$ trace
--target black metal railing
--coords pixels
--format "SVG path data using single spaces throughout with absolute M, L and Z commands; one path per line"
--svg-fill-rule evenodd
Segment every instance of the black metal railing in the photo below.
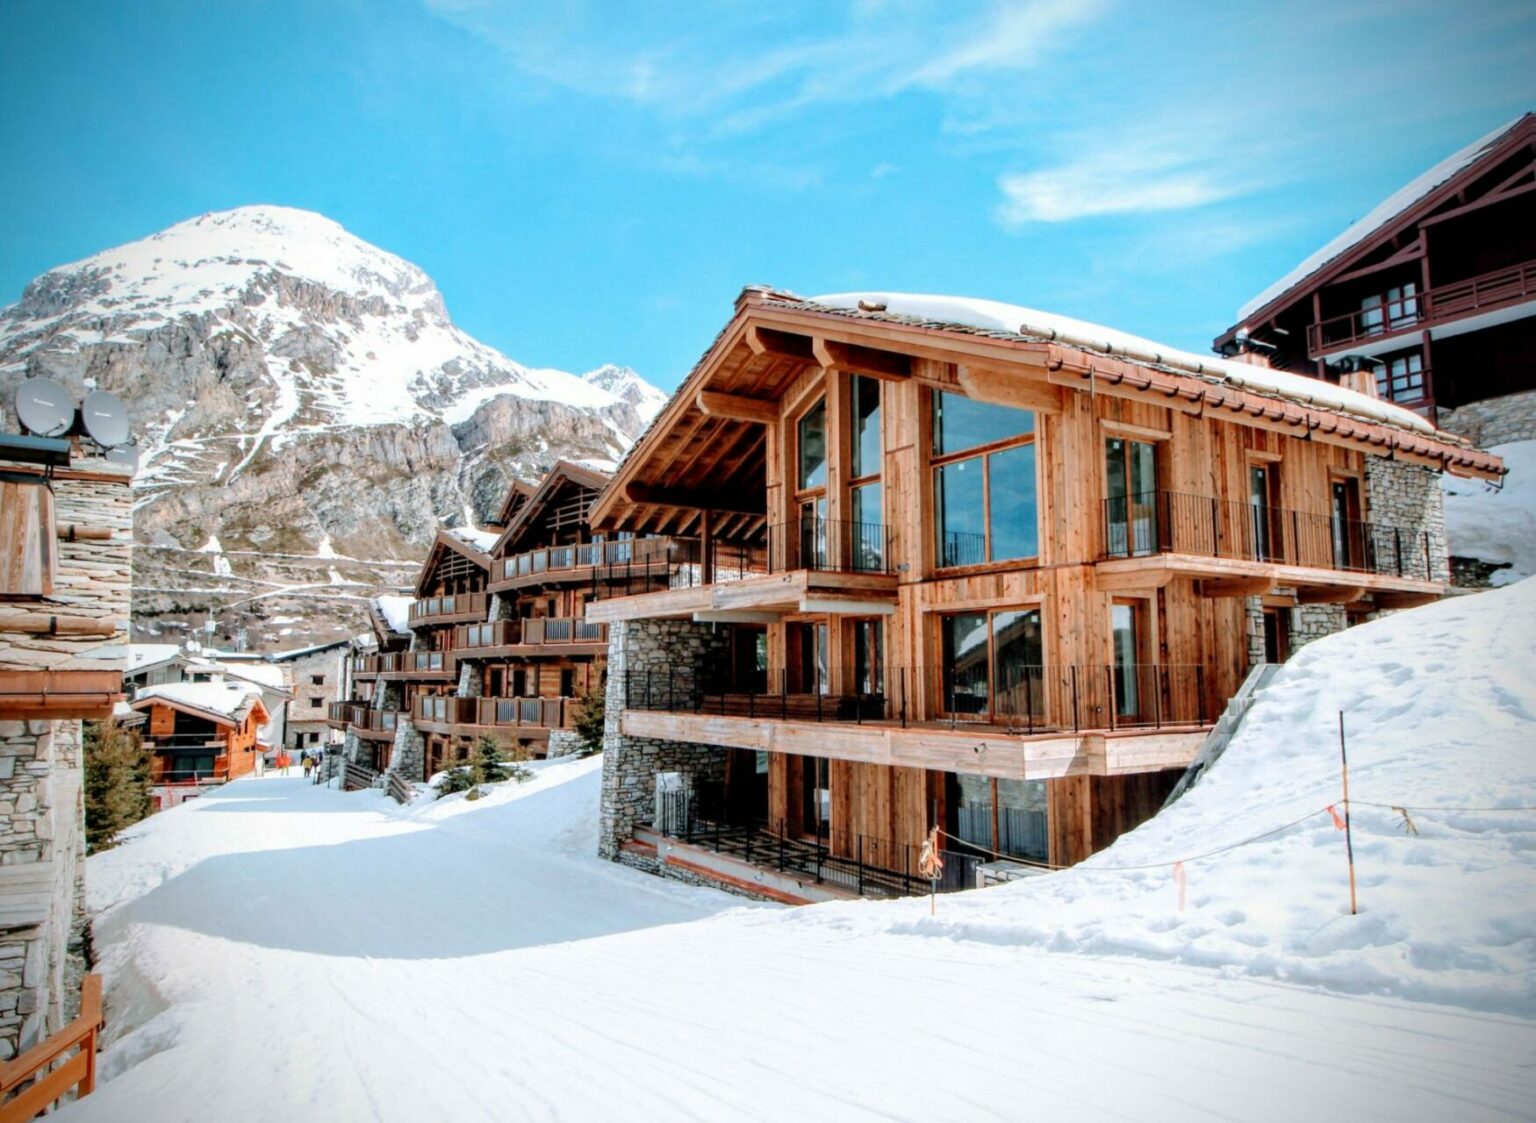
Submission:
M 1442 579 L 1445 563 L 1436 559 L 1431 536 L 1427 531 L 1198 495 L 1161 491 L 1104 499 L 1104 558 L 1123 558 L 1168 553 L 1247 560 L 1429 580 Z
M 824 820 L 811 825 L 804 834 L 792 833 L 783 819 L 773 823 L 731 824 L 708 812 L 707 800 L 691 789 L 657 793 L 658 813 L 650 827 L 667 837 L 804 880 L 840 888 L 860 896 L 889 898 L 927 893 L 934 889 L 948 894 L 977 886 L 976 868 L 988 860 L 984 853 L 948 848 L 939 851 L 944 866 L 936 885 L 920 873 L 921 846 L 830 827 Z
M 989 665 L 983 660 L 972 666 L 962 658 L 943 668 L 887 667 L 877 675 L 860 668 L 813 669 L 800 673 L 779 669 L 740 676 L 711 666 L 621 673 L 626 709 L 772 720 L 960 727 L 985 726 L 1004 733 L 1025 735 L 1085 731 L 1204 726 L 1214 720 L 1221 704 L 1208 696 L 1206 669 L 1200 665 L 1150 664 Z
M 885 528 L 882 524 L 826 519 L 805 519 L 768 526 L 755 542 L 711 541 L 707 547 L 698 539 L 674 538 L 665 540 L 665 549 L 654 549 L 620 563 L 605 565 L 594 570 L 591 591 L 593 599 L 689 588 L 799 570 L 827 572 L 884 574 L 894 572 Z

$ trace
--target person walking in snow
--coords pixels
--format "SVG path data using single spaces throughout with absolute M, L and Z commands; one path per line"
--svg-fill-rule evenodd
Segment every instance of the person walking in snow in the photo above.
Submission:
M 303 774 L 306 779 L 310 777 L 315 765 L 315 762 L 312 756 L 306 753 L 303 758 L 302 766 Z

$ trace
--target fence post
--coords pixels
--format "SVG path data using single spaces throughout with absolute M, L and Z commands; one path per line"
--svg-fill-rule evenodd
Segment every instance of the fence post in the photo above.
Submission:
M 857 835 L 856 854 L 858 896 L 862 897 L 864 890 L 863 834 Z
M 906 668 L 902 667 L 899 671 L 900 691 L 900 710 L 901 728 L 905 729 L 907 724 L 907 700 L 906 677 Z
M 1073 733 L 1078 732 L 1080 727 L 1079 720 L 1079 697 L 1077 677 L 1077 664 L 1072 664 L 1070 670 L 1072 705 L 1072 711 Z
M 1402 554 L 1401 531 L 1399 527 L 1393 527 L 1394 545 L 1395 575 L 1401 577 L 1403 572 L 1402 565 Z
M 1111 731 L 1115 731 L 1118 708 L 1118 700 L 1116 696 L 1114 680 L 1114 667 L 1106 664 L 1106 677 L 1109 727 Z
M 1205 697 L 1203 687 L 1203 665 L 1197 663 L 1195 667 L 1197 686 L 1197 715 L 1199 724 L 1205 724 Z

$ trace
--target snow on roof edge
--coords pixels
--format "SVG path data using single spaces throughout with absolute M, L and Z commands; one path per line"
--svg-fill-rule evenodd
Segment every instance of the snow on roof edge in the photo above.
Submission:
M 1200 355 L 1086 321 L 1004 302 L 954 296 L 873 292 L 853 292 L 803 298 L 810 303 L 843 310 L 858 310 L 860 302 L 883 304 L 885 313 L 916 319 L 1050 339 L 1091 350 L 1210 375 L 1237 386 L 1265 392 L 1426 434 L 1438 433 L 1430 423 L 1408 409 L 1317 379 L 1210 355 Z
M 1526 115 L 1522 114 L 1447 157 L 1391 194 L 1280 278 L 1247 302 L 1238 310 L 1237 321 L 1239 325 L 1254 313 L 1369 237 L 1443 184 L 1469 167 L 1521 122 Z

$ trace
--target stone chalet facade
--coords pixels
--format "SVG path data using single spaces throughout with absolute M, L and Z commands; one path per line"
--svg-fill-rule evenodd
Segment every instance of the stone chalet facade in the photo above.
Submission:
M 82 722 L 108 718 L 121 695 L 123 660 L 102 655 L 126 643 L 131 571 L 131 487 L 128 469 L 97 459 L 84 459 L 65 442 L 41 442 L 56 447 L 55 457 L 68 463 L 49 470 L 0 454 L 0 1058 L 14 1057 L 64 1025 L 78 1010 L 81 977 L 87 968 L 88 922 L 84 907 L 85 851 L 83 798 Z

